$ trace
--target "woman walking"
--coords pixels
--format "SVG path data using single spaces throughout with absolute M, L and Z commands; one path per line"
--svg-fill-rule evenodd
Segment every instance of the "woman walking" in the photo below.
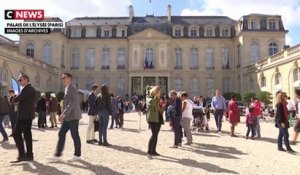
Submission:
M 289 126 L 288 117 L 288 111 L 286 106 L 287 104 L 287 95 L 283 92 L 279 92 L 276 98 L 276 109 L 277 107 L 275 119 L 276 123 L 276 127 L 280 128 L 279 129 L 278 142 L 277 140 L 278 147 L 278 151 L 287 151 L 291 153 L 296 152 L 292 150 L 289 143 L 289 135 L 288 130 Z M 282 140 L 284 137 L 284 142 L 287 150 L 285 150 L 282 146 Z
M 181 99 L 183 103 L 182 108 L 182 118 L 181 123 L 184 129 L 185 135 L 186 133 L 187 141 L 186 145 L 190 145 L 194 142 L 191 141 L 193 140 L 192 137 L 191 129 L 190 125 L 193 118 L 192 112 L 193 108 L 193 102 L 189 99 L 188 98 L 188 94 L 187 92 L 183 92 L 181 95 Z
M 150 90 L 150 94 L 146 99 L 147 117 L 147 121 L 150 127 L 152 134 L 152 135 L 149 141 L 148 148 L 148 152 L 147 152 L 149 159 L 152 159 L 152 156 L 158 156 L 161 155 L 157 153 L 156 150 L 157 143 L 159 131 L 160 131 L 161 125 L 163 121 L 162 115 L 160 113 L 164 112 L 163 111 L 159 104 L 160 100 L 161 89 L 159 86 L 155 86 Z
M 99 121 L 99 145 L 107 146 L 111 146 L 112 145 L 107 142 L 107 132 L 109 119 L 109 115 L 113 114 L 112 113 L 111 104 L 111 98 L 109 93 L 108 88 L 106 85 L 102 85 L 100 89 L 100 91 L 101 91 L 99 95 L 97 95 L 96 102 L 96 109 L 100 112 L 98 113 Z
M 232 95 L 231 98 L 231 99 L 228 104 L 228 111 L 229 121 L 231 124 L 231 137 L 237 137 L 234 132 L 235 131 L 235 127 L 240 121 L 240 114 L 238 106 L 236 102 L 236 95 Z

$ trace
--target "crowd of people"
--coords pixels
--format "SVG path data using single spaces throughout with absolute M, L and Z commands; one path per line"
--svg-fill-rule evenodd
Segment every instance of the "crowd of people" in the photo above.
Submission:
M 193 136 L 192 132 L 195 127 L 201 131 L 210 131 L 209 122 L 211 113 L 213 113 L 215 121 L 217 134 L 222 135 L 222 122 L 224 122 L 223 116 L 226 114 L 226 118 L 230 124 L 230 137 L 238 137 L 235 133 L 235 128 L 240 121 L 240 110 L 237 103 L 237 99 L 236 95 L 231 95 L 231 100 L 227 103 L 219 90 L 216 90 L 215 95 L 210 101 L 204 99 L 202 96 L 190 97 L 188 92 L 171 90 L 168 95 L 161 95 L 161 86 L 156 86 L 149 88 L 146 97 L 134 95 L 130 101 L 128 97 L 123 98 L 109 93 L 109 86 L 93 84 L 87 99 L 87 104 L 88 108 L 87 113 L 89 117 L 86 135 L 86 144 L 97 144 L 101 146 L 112 146 L 108 141 L 107 135 L 108 129 L 120 128 L 124 128 L 124 113 L 130 110 L 137 111 L 140 116 L 143 111 L 152 134 L 149 140 L 147 154 L 150 159 L 154 156 L 160 156 L 156 149 L 161 126 L 166 122 L 169 122 L 170 127 L 174 133 L 174 143 L 171 148 L 177 148 L 182 147 L 183 136 L 187 137 L 185 145 L 193 145 Z M 74 155 L 67 160 L 70 161 L 76 161 L 81 159 L 81 141 L 78 130 L 79 126 L 79 121 L 82 117 L 82 111 L 77 88 L 72 82 L 72 75 L 69 73 L 62 73 L 62 80 L 65 86 L 65 95 L 63 100 L 59 103 L 54 93 L 50 94 L 50 98 L 47 99 L 46 94 L 42 93 L 40 98 L 36 103 L 34 98 L 35 94 L 35 89 L 31 86 L 27 75 L 20 75 L 19 80 L 22 90 L 20 94 L 16 95 L 13 90 L 8 90 L 9 98 L 0 95 L 0 131 L 3 137 L 3 142 L 8 141 L 8 136 L 2 124 L 6 114 L 10 118 L 12 129 L 11 135 L 14 139 L 19 153 L 17 160 L 11 163 L 33 160 L 32 141 L 31 126 L 36 112 L 38 115 L 38 128 L 43 128 L 47 127 L 47 112 L 50 116 L 51 128 L 57 127 L 59 121 L 61 124 L 57 144 L 54 156 L 48 158 L 51 161 L 60 161 L 64 148 L 66 133 L 70 130 L 74 145 Z M 288 98 L 286 93 L 280 91 L 276 95 L 275 126 L 279 129 L 278 140 L 278 150 L 283 151 L 294 152 L 290 145 L 295 145 L 300 131 L 300 120 L 294 120 L 300 113 L 300 90 L 296 90 L 297 103 L 295 103 Z M 257 97 L 251 97 L 246 115 L 246 123 L 247 131 L 244 138 L 253 140 L 261 138 L 260 120 L 262 117 L 262 103 Z M 293 125 L 295 133 L 292 141 L 290 143 L 288 128 Z M 97 140 L 94 132 L 99 132 L 99 137 Z M 283 148 L 282 141 L 285 143 L 286 149 Z

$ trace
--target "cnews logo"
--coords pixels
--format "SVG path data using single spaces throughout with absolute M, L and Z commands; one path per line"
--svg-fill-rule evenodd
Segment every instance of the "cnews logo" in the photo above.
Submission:
M 5 19 L 8 20 L 43 20 L 44 18 L 44 10 L 5 10 L 4 13 Z

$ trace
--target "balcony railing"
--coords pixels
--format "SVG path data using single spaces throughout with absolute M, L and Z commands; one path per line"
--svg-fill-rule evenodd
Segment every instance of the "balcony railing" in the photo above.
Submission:
M 230 66 L 226 65 L 225 67 L 223 64 L 222 69 L 225 70 L 229 70 L 230 68 Z
M 86 68 L 85 66 L 85 70 L 94 70 L 94 67 L 87 66 Z
M 183 66 L 174 66 L 174 69 L 177 70 L 182 70 L 183 68 Z
M 125 65 L 118 65 L 117 68 L 119 70 L 124 70 L 125 69 Z
M 144 66 L 144 69 L 152 69 L 156 68 L 152 65 L 147 65 L 149 66 Z
M 206 67 L 206 70 L 214 70 L 216 68 L 213 66 L 211 67 Z
M 191 69 L 189 70 L 199 70 L 199 66 L 193 66 L 189 68 Z
M 103 70 L 109 70 L 110 68 L 110 66 L 108 65 L 104 65 L 100 68 Z
M 74 70 L 79 70 L 79 67 L 77 66 L 73 66 L 69 69 Z

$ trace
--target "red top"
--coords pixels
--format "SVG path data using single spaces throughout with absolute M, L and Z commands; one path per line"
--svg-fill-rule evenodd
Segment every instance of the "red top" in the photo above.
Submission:
M 237 101 L 231 100 L 230 100 L 228 104 L 228 114 L 230 123 L 236 124 L 236 123 L 240 122 L 240 114 L 238 106 L 236 102 Z
M 252 114 L 255 116 L 257 116 L 261 115 L 261 103 L 262 102 L 259 101 L 251 103 L 251 105 L 253 108 L 254 109 Z

